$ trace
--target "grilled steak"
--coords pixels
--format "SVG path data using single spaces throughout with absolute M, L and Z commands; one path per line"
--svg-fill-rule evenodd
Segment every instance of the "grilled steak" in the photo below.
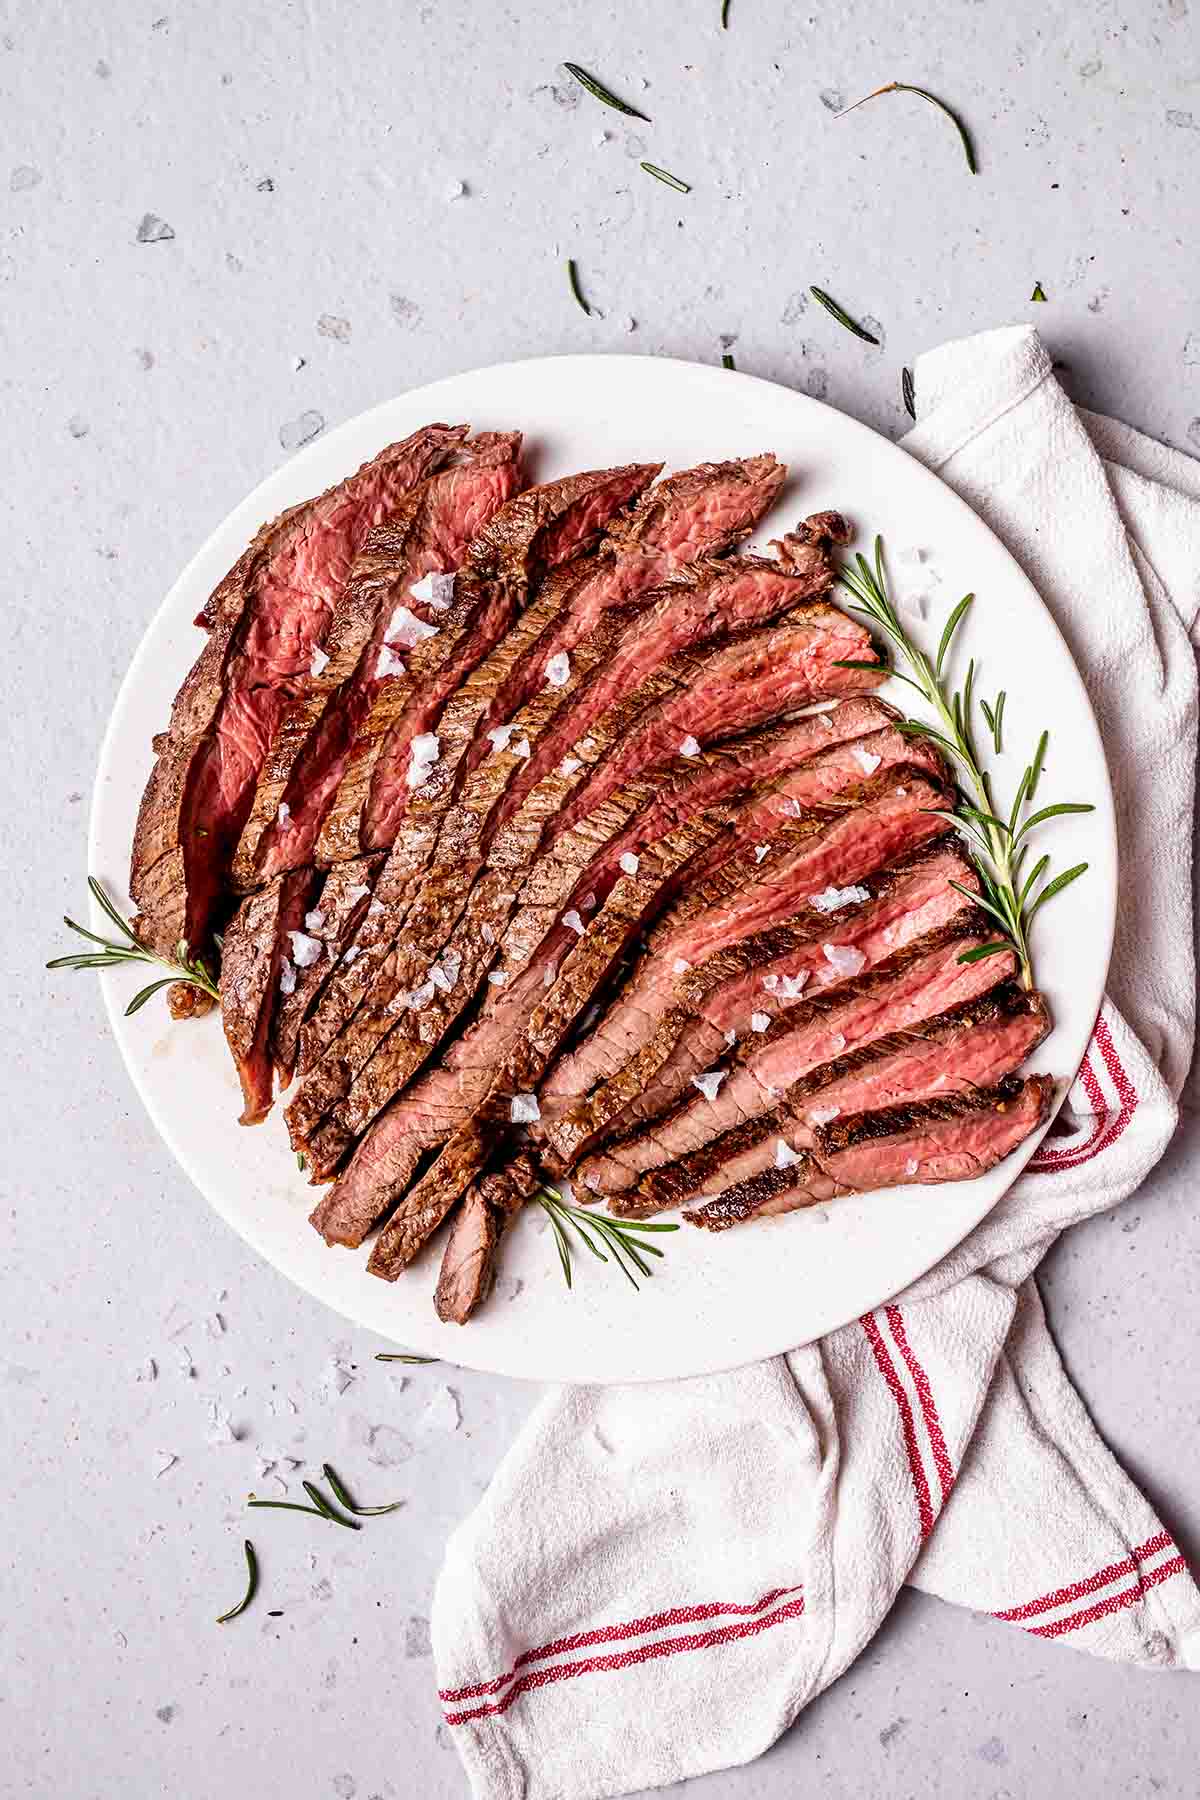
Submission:
M 471 552 L 461 593 L 440 625 L 437 638 L 412 645 L 408 651 L 409 678 L 406 686 L 378 688 L 358 722 L 357 734 L 336 799 L 318 841 L 318 859 L 329 861 L 365 849 L 386 848 L 393 842 L 414 788 L 421 785 L 424 771 L 409 761 L 413 739 L 431 731 L 449 698 L 504 637 L 545 574 L 592 549 L 601 530 L 656 474 L 657 465 L 635 465 L 594 472 L 543 485 L 512 503 L 492 524 Z
M 245 889 L 309 860 L 327 809 L 336 792 L 362 722 L 382 686 L 412 686 L 404 668 L 405 617 L 425 629 L 442 631 L 446 602 L 415 598 L 409 590 L 426 575 L 457 573 L 472 542 L 520 485 L 519 433 L 489 434 L 464 445 L 456 465 L 430 478 L 410 495 L 395 518 L 370 532 L 351 569 L 305 691 L 285 707 L 263 767 L 253 806 L 232 865 L 235 882 Z M 379 674 L 382 661 L 391 673 Z
M 820 1130 L 815 1150 L 794 1167 L 767 1170 L 727 1189 L 719 1198 L 683 1215 L 691 1224 L 718 1230 L 745 1219 L 789 1211 L 832 1195 L 821 1190 L 828 1183 L 834 1193 L 876 1190 L 909 1183 L 936 1183 L 978 1177 L 1014 1151 L 1045 1119 L 1053 1094 L 1053 1081 L 1040 1075 L 1022 1081 L 1010 1075 L 993 1087 L 882 1111 L 852 1115 Z
M 483 1176 L 467 1193 L 455 1215 L 445 1246 L 435 1298 L 436 1312 L 443 1321 L 464 1324 L 491 1291 L 494 1278 L 495 1257 L 503 1231 L 539 1185 L 539 1177 L 528 1157 L 518 1156 L 500 1173 Z
M 344 946 L 348 945 L 358 922 L 365 916 L 371 903 L 371 889 L 382 859 L 377 854 L 337 865 L 324 876 L 305 916 L 304 932 L 322 942 L 322 954 L 304 966 L 295 966 L 295 985 L 290 993 L 277 998 L 271 1024 L 271 1053 L 286 1086 L 293 1073 L 300 1030 L 306 1015 L 337 966 Z
M 512 632 L 448 705 L 438 729 L 442 755 L 425 785 L 415 794 L 376 892 L 389 910 L 356 940 L 363 951 L 361 962 L 333 983 L 302 1037 L 300 1068 L 308 1073 L 377 979 L 433 856 L 441 827 L 463 782 L 471 755 L 492 750 L 490 734 L 510 721 L 510 710 L 544 686 L 546 666 L 556 644 L 576 644 L 589 634 L 604 611 L 650 591 L 675 565 L 675 556 L 724 547 L 747 532 L 774 497 L 784 473 L 772 457 L 688 471 L 650 490 L 629 518 L 612 529 L 595 563 L 572 564 L 551 580 Z M 322 1103 L 313 1118 L 303 1111 L 298 1130 L 302 1136 L 325 1108 Z M 332 1091 L 345 1092 L 337 1077 Z
M 273 1094 L 273 1068 L 269 1045 L 271 1017 L 287 949 L 287 933 L 301 930 L 314 883 L 311 871 L 301 870 L 277 879 L 263 891 L 244 900 L 224 935 L 220 984 L 222 1023 L 242 1088 L 244 1107 L 241 1124 L 258 1124 L 270 1110 Z
M 181 938 L 195 951 L 203 949 L 232 855 L 253 798 L 257 777 L 283 707 L 310 679 L 312 651 L 322 638 L 350 566 L 369 529 L 392 514 L 408 489 L 455 451 L 467 428 L 434 425 L 389 448 L 327 494 L 290 510 L 262 530 L 210 598 L 198 620 L 210 633 L 204 648 L 176 697 L 167 731 L 154 740 L 157 760 L 142 800 L 134 838 L 130 890 L 140 910 L 134 928 L 155 950 L 172 955 Z
M 402 942 L 377 980 L 371 998 L 332 1048 L 343 1069 L 357 1071 L 386 1036 L 389 1088 L 374 1090 L 372 1112 L 407 1080 L 473 997 L 515 909 L 519 891 L 545 839 L 555 836 L 562 798 L 576 777 L 568 768 L 550 772 L 510 827 L 505 845 L 497 839 L 488 871 L 468 896 L 463 891 L 483 859 L 486 826 L 470 831 L 464 823 L 473 788 L 491 765 L 478 772 L 442 836 L 452 836 L 451 852 L 427 875 L 420 898 L 408 914 Z M 832 668 L 833 654 L 848 645 L 826 628 L 832 609 L 804 607 L 776 627 L 737 636 L 701 657 L 678 653 L 594 725 L 585 710 L 582 726 L 611 749 L 606 765 L 589 782 L 599 801 L 655 763 L 680 762 L 679 746 L 756 721 L 766 712 L 813 698 L 815 681 L 829 690 L 862 686 L 874 678 L 864 671 Z M 398 996 L 421 994 L 419 1006 L 396 1016 Z M 861 658 L 867 646 L 853 626 L 855 654 Z M 589 877 L 590 909 L 599 897 Z M 360 1130 L 372 1113 L 349 1121 Z M 862 767 L 850 761 L 853 774 L 861 781 Z M 431 979 L 440 991 L 424 993 Z
M 810 1071 L 788 1089 L 777 1106 L 732 1128 L 697 1151 L 641 1178 L 637 1190 L 647 1203 L 641 1212 L 680 1204 L 699 1195 L 710 1197 L 774 1167 L 792 1167 L 796 1153 L 816 1148 L 820 1121 L 991 1086 L 1018 1068 L 1048 1033 L 1050 1025 L 1043 998 L 1007 981 L 993 993 L 967 1002 L 915 1029 L 897 1032 L 845 1053 Z
M 579 1176 L 592 1191 L 616 1195 L 615 1210 L 621 1210 L 620 1196 L 643 1175 L 699 1148 L 744 1121 L 772 1111 L 780 1095 L 803 1076 L 844 1054 L 900 1031 L 915 1029 L 952 1007 L 984 994 L 1012 974 L 1014 964 L 1009 954 L 962 964 L 960 957 L 986 941 L 986 930 L 967 933 L 958 921 L 929 940 L 918 942 L 872 971 L 807 1002 L 801 1000 L 761 1033 L 736 1046 L 722 1067 L 695 1078 L 699 1092 L 680 1102 L 672 1111 L 582 1163 Z

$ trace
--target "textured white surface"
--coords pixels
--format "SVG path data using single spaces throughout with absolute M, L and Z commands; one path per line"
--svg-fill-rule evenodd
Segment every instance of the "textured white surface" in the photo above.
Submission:
M 465 1785 L 433 1702 L 423 1620 L 444 1534 L 472 1502 L 534 1397 L 530 1390 L 441 1368 L 403 1372 L 252 1258 L 179 1177 L 126 1083 L 88 976 L 43 976 L 58 912 L 82 904 L 84 805 L 107 712 L 134 643 L 183 560 L 242 495 L 322 418 L 332 424 L 399 389 L 463 367 L 537 352 L 617 348 L 716 358 L 728 336 L 741 366 L 797 384 L 898 436 L 900 364 L 935 340 L 1022 316 L 1035 279 L 1050 297 L 1035 313 L 1081 402 L 1200 449 L 1200 321 L 1192 244 L 1200 69 L 1196 0 L 1097 5 L 833 6 L 733 0 L 727 35 L 698 3 L 512 6 L 155 5 L 56 10 L 17 0 L 0 20 L 0 90 L 8 171 L 0 167 L 0 374 L 7 403 L 0 480 L 7 525 L 3 731 L 20 792 L 6 819 L 9 1133 L 0 1428 L 11 1494 L 2 1556 L 8 1621 L 0 1691 L 1 1792 L 42 1796 L 287 1794 L 298 1800 L 462 1796 Z M 1137 1677 L 910 1595 L 859 1663 L 760 1765 L 689 1785 L 707 1800 L 779 1800 L 802 1791 L 940 1800 L 1194 1793 L 1200 1723 L 1186 1677 Z M 1062 1348 L 1100 1424 L 1195 1560 L 1200 1544 L 1194 1340 L 1200 1295 L 1195 1112 L 1151 1187 L 1058 1248 L 1043 1284 Z M 409 1502 L 355 1537 L 285 1513 L 254 1518 L 264 1583 L 254 1611 L 220 1631 L 210 1622 L 241 1590 L 242 1498 L 271 1461 L 291 1485 L 327 1456 L 370 1497 Z M 891 76 L 927 82 L 960 106 L 975 127 L 983 173 L 967 177 L 948 127 L 917 99 L 884 98 L 834 126 L 820 96 L 849 98 Z M 554 57 L 588 63 L 655 117 L 645 128 L 573 98 Z M 815 280 L 886 329 L 875 351 L 793 298 Z M 584 318 L 564 291 L 568 254 L 605 318 Z M 640 175 L 643 153 L 695 183 L 686 199 Z M 223 1408 L 239 1441 L 212 1445 Z

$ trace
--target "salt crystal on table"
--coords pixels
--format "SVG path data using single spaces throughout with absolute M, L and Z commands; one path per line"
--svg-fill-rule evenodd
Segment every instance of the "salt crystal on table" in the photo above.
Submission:
M 312 966 L 322 954 L 324 947 L 318 938 L 292 929 L 287 934 L 292 947 L 292 959 L 298 969 Z
M 567 652 L 563 651 L 551 656 L 546 663 L 545 672 L 547 682 L 550 687 L 560 688 L 566 685 L 570 678 L 570 660 Z
M 163 1450 L 155 1451 L 153 1456 L 155 1477 L 159 1477 L 169 1471 L 179 1460 L 175 1454 Z
M 881 756 L 869 752 L 858 746 L 852 746 L 852 754 L 865 774 L 870 775 L 880 766 L 882 760 Z
M 753 1031 L 760 1033 L 767 1031 L 771 1023 L 770 1015 L 760 1012 L 754 1012 L 751 1016 L 750 1024 Z
M 318 646 L 314 646 L 311 653 L 310 664 L 310 673 L 314 678 L 320 676 L 328 665 L 330 660 L 329 655 Z
M 418 1422 L 421 1427 L 450 1433 L 458 1430 L 461 1422 L 461 1411 L 456 1395 L 447 1387 L 442 1387 L 432 1394 Z
M 629 852 L 624 852 L 619 859 L 619 865 L 623 872 L 630 875 L 635 875 L 639 868 L 639 859 L 637 855 Z
M 206 1433 L 206 1441 L 210 1446 L 219 1447 L 237 1443 L 239 1438 L 232 1425 L 230 1413 L 216 1399 L 207 1401 L 208 1415 L 208 1425 Z
M 823 944 L 822 951 L 828 962 L 839 975 L 850 977 L 857 975 L 865 965 L 866 959 L 862 952 L 850 946 Z
M 513 1123 L 530 1123 L 540 1119 L 540 1108 L 535 1094 L 529 1093 L 514 1095 L 510 1105 L 510 1118 Z
M 813 1126 L 823 1126 L 839 1116 L 841 1110 L 837 1105 L 826 1107 L 816 1107 L 809 1110 L 808 1119 Z
M 781 1169 L 796 1165 L 802 1161 L 802 1156 L 788 1145 L 782 1137 L 777 1140 L 775 1160 L 775 1167 Z
M 157 1365 L 153 1358 L 147 1357 L 137 1369 L 135 1378 L 137 1382 L 153 1382 L 157 1377 Z
M 447 183 L 443 190 L 443 196 L 446 201 L 452 202 L 464 196 L 466 191 L 465 184 L 460 180 L 455 179 Z
M 562 920 L 563 925 L 581 935 L 585 929 L 583 921 L 578 911 L 572 910 L 564 914 Z
M 701 747 L 695 736 L 689 735 L 684 738 L 679 747 L 679 754 L 689 758 L 694 758 L 700 755 Z
M 286 996 L 294 993 L 296 985 L 296 969 L 289 959 L 285 957 L 280 962 L 279 984 L 280 992 Z
M 708 1100 L 710 1104 L 714 1103 L 722 1083 L 726 1077 L 727 1071 L 715 1070 L 691 1077 L 691 1084 Z

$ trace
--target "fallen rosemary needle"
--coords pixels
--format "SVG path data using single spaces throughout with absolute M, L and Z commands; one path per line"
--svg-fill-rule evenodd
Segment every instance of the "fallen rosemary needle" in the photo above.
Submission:
M 642 161 L 639 166 L 645 172 L 679 192 L 687 194 L 692 191 L 690 185 L 670 172 L 647 161 Z
M 1031 298 L 1031 302 L 1047 302 L 1047 296 L 1040 281 L 1035 283 Z
M 625 115 L 647 122 L 652 122 L 647 115 L 622 100 L 578 64 L 566 62 L 564 66 L 569 74 L 595 99 Z
M 256 1554 L 252 1542 L 247 1539 L 244 1543 L 244 1551 L 248 1574 L 247 1587 L 243 1596 L 237 1604 L 216 1619 L 216 1623 L 221 1624 L 231 1621 L 247 1609 L 256 1593 L 258 1584 L 258 1567 Z
M 974 175 L 979 172 L 971 139 L 965 125 L 958 115 L 943 101 L 927 90 L 911 84 L 893 81 L 882 86 L 836 114 L 835 118 L 841 118 L 874 98 L 893 92 L 912 93 L 922 98 L 934 106 L 949 118 L 957 131 L 969 171 Z
M 326 1462 L 323 1466 L 323 1473 L 335 1499 L 347 1511 L 361 1517 L 380 1516 L 400 1509 L 405 1502 L 398 1501 L 375 1507 L 364 1507 L 356 1504 L 332 1467 Z
M 247 1503 L 250 1508 L 276 1510 L 288 1510 L 324 1519 L 357 1531 L 361 1528 L 357 1521 L 341 1517 L 310 1482 L 304 1482 L 304 1488 L 314 1500 L 319 1498 L 323 1503 L 305 1506 L 296 1502 L 265 1500 L 257 1498 L 253 1493 L 248 1497 Z
M 573 258 L 567 260 L 566 267 L 569 285 L 572 296 L 586 315 L 591 316 L 591 309 L 584 297 L 580 287 L 576 262 Z
M 1003 940 L 984 944 L 959 956 L 959 962 L 973 962 L 1010 950 L 1017 956 L 1022 986 L 1033 986 L 1029 933 L 1039 909 L 1086 871 L 1088 863 L 1078 863 L 1047 881 L 1050 856 L 1043 854 L 1026 875 L 1029 833 L 1054 817 L 1093 812 L 1091 804 L 1059 802 L 1030 812 L 1042 773 L 1050 733 L 1042 731 L 1032 760 L 1025 768 L 1007 818 L 998 815 L 989 775 L 980 762 L 973 739 L 975 663 L 971 660 L 961 689 L 949 689 L 943 675 L 955 635 L 975 596 L 968 594 L 952 608 L 933 659 L 913 643 L 902 627 L 888 593 L 881 538 L 876 537 L 873 567 L 861 554 L 840 570 L 839 580 L 854 598 L 848 610 L 861 612 L 881 629 L 910 671 L 893 667 L 893 675 L 915 689 L 933 710 L 937 724 L 905 719 L 897 727 L 907 735 L 927 738 L 944 752 L 960 775 L 959 802 L 954 812 L 937 810 L 966 838 L 982 889 L 978 895 L 956 883 L 950 884 L 987 912 L 1004 934 Z M 1000 752 L 1006 694 L 1002 691 L 993 703 L 980 702 L 996 751 Z M 871 667 L 876 665 L 848 662 L 839 666 Z
M 915 421 L 916 417 L 915 404 L 915 392 L 912 371 L 905 366 L 902 370 L 902 397 L 904 408 L 911 418 Z
M 435 1363 L 441 1359 L 409 1353 L 376 1353 L 374 1359 L 383 1362 L 393 1362 L 410 1365 L 421 1365 Z
M 620 1219 L 576 1207 L 565 1202 L 559 1190 L 547 1184 L 533 1197 L 549 1215 L 566 1284 L 569 1289 L 573 1284 L 571 1232 L 578 1236 L 594 1257 L 607 1264 L 609 1251 L 617 1266 L 635 1288 L 639 1285 L 625 1258 L 645 1277 L 650 1277 L 654 1271 L 643 1259 L 644 1255 L 663 1256 L 662 1249 L 641 1240 L 640 1235 L 675 1231 L 680 1228 L 674 1223 Z
M 811 285 L 809 292 L 843 327 L 862 340 L 878 347 L 880 340 L 855 321 L 825 290 Z
M 175 960 L 159 956 L 138 938 L 95 877 L 88 876 L 88 886 L 94 898 L 123 936 L 117 940 L 97 936 L 64 914 L 64 924 L 100 949 L 93 951 L 81 951 L 51 960 L 46 965 L 47 969 L 110 969 L 134 962 L 141 962 L 166 969 L 168 973 L 140 990 L 125 1008 L 125 1016 L 132 1016 L 159 990 L 178 982 L 199 989 L 216 1001 L 220 999 L 219 989 L 205 964 L 188 956 L 187 944 L 181 939 L 177 946 Z
M 732 0 L 722 0 L 720 19 L 720 24 L 722 29 L 728 29 L 730 6 Z
M 722 356 L 722 365 L 724 369 L 731 370 L 735 370 L 735 361 L 731 352 L 725 351 Z

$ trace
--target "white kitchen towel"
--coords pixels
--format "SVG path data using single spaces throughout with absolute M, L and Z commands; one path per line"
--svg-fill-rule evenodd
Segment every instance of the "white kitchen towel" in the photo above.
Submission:
M 451 1538 L 435 1599 L 433 1631 L 441 1704 L 480 1800 L 599 1800 L 743 1762 L 761 1753 L 870 1640 L 904 1582 L 1083 1650 L 1150 1667 L 1200 1667 L 1200 1593 L 1167 1531 L 1104 1446 L 1065 1374 L 1046 1327 L 1032 1271 L 1063 1227 L 1123 1200 L 1151 1171 L 1172 1135 L 1194 1035 L 1191 851 L 1196 743 L 1195 631 L 1200 604 L 1200 465 L 1069 403 L 1033 330 L 1021 326 L 945 346 L 916 366 L 920 422 L 904 443 L 985 517 L 1031 576 L 1070 642 L 1100 720 L 1116 791 L 1121 859 L 1117 937 L 1108 993 L 1063 1119 L 1010 1192 L 960 1247 L 894 1302 L 808 1347 L 726 1375 L 640 1387 L 555 1390 L 538 1407 L 474 1513 Z

